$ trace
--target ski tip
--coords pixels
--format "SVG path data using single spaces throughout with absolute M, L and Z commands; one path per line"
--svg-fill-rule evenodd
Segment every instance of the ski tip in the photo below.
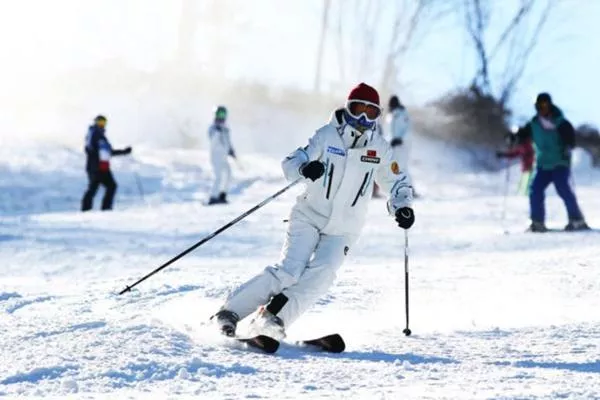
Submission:
M 244 343 L 253 348 L 258 349 L 268 354 L 273 354 L 278 350 L 280 343 L 279 341 L 268 336 L 264 335 L 259 335 L 254 337 L 248 338 L 235 338 L 240 342 Z
M 346 346 L 342 336 L 336 333 L 315 339 L 303 341 L 304 344 L 316 346 L 320 348 L 324 351 L 332 353 L 341 353 L 345 350 Z

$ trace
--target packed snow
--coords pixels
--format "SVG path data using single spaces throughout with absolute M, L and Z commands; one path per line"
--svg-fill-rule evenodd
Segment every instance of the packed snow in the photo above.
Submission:
M 119 185 L 114 212 L 80 213 L 77 208 L 86 183 L 81 150 L 45 144 L 0 148 L 0 395 L 9 398 L 128 399 L 313 399 L 483 399 L 600 398 L 600 286 L 598 256 L 599 232 L 526 234 L 528 198 L 517 194 L 518 166 L 510 168 L 510 193 L 505 221 L 501 221 L 505 175 L 474 170 L 458 149 L 417 137 L 412 163 L 416 189 L 421 196 L 415 201 L 416 224 L 409 232 L 411 319 L 412 336 L 404 337 L 404 235 L 385 211 L 384 200 L 374 198 L 363 237 L 340 272 L 333 289 L 288 331 L 288 340 L 275 355 L 266 355 L 232 343 L 218 334 L 208 321 L 230 290 L 278 259 L 287 213 L 301 188 L 297 187 L 126 294 L 118 295 L 119 291 L 285 185 L 277 158 L 246 154 L 233 166 L 235 178 L 229 206 L 204 207 L 211 178 L 206 152 L 198 150 L 135 148 L 133 156 L 116 159 L 112 166 Z M 579 157 L 574 179 L 581 206 L 590 225 L 600 225 L 600 174 L 586 166 L 586 157 Z M 294 341 L 339 331 L 348 345 L 343 354 L 318 353 L 295 345 Z M 547 196 L 548 224 L 559 228 L 567 222 L 560 200 L 551 188 Z

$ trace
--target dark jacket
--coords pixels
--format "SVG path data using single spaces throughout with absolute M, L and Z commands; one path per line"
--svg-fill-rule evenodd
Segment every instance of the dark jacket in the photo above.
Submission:
M 563 115 L 562 111 L 554 105 L 552 105 L 550 120 L 554 126 L 553 128 L 544 127 L 541 122 L 539 116 L 533 117 L 530 122 L 520 129 L 517 134 L 517 140 L 519 144 L 523 144 L 528 140 L 532 140 L 534 146 L 536 157 L 536 166 L 541 169 L 548 170 L 561 166 L 570 166 L 570 157 L 571 151 L 575 145 L 575 131 L 572 125 Z
M 87 158 L 86 163 L 86 171 L 89 173 L 105 172 L 110 170 L 110 159 L 112 155 L 116 156 L 128 154 L 132 151 L 130 148 L 114 150 L 105 135 L 105 129 L 92 124 L 88 130 L 86 137 L 85 150 Z

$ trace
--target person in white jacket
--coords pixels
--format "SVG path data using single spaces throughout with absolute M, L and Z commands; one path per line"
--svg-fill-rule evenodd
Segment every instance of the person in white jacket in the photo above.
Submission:
M 410 132 L 410 122 L 406 108 L 404 106 L 396 95 L 390 97 L 388 104 L 388 116 L 387 114 L 388 129 L 390 137 L 390 143 L 394 151 L 395 157 L 400 164 L 400 168 L 404 173 L 409 174 L 409 169 L 408 164 L 412 142 Z
M 378 91 L 362 82 L 351 91 L 345 106 L 334 111 L 329 123 L 317 130 L 306 146 L 295 151 L 283 160 L 282 165 L 285 177 L 291 182 L 303 177 L 307 188 L 297 199 L 290 216 L 281 261 L 265 270 L 235 290 L 216 314 L 211 317 L 225 335 L 234 337 L 238 321 L 258 311 L 250 326 L 250 334 L 265 334 L 278 339 L 285 337 L 285 329 L 321 297 L 333 283 L 337 271 L 357 240 L 364 223 L 375 180 L 389 197 L 386 207 L 401 228 L 408 229 L 414 222 L 414 214 L 411 207 L 412 189 L 408 176 L 402 172 L 390 146 L 375 130 L 381 113 Z
M 226 125 L 227 115 L 227 110 L 225 106 L 218 106 L 215 110 L 215 115 L 213 124 L 209 128 L 208 133 L 210 141 L 210 155 L 214 176 L 214 180 L 208 203 L 210 205 L 227 203 L 227 192 L 231 175 L 231 168 L 228 161 L 228 156 L 235 158 L 235 153 L 232 146 L 230 136 L 230 128 Z

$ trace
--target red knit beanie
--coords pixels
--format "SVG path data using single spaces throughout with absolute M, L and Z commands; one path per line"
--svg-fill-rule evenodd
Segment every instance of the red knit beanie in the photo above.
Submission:
M 360 84 L 353 88 L 350 93 L 347 100 L 350 101 L 355 100 L 359 100 L 369 102 L 375 104 L 379 106 L 380 105 L 378 92 L 372 87 L 364 83 L 360 83 Z

